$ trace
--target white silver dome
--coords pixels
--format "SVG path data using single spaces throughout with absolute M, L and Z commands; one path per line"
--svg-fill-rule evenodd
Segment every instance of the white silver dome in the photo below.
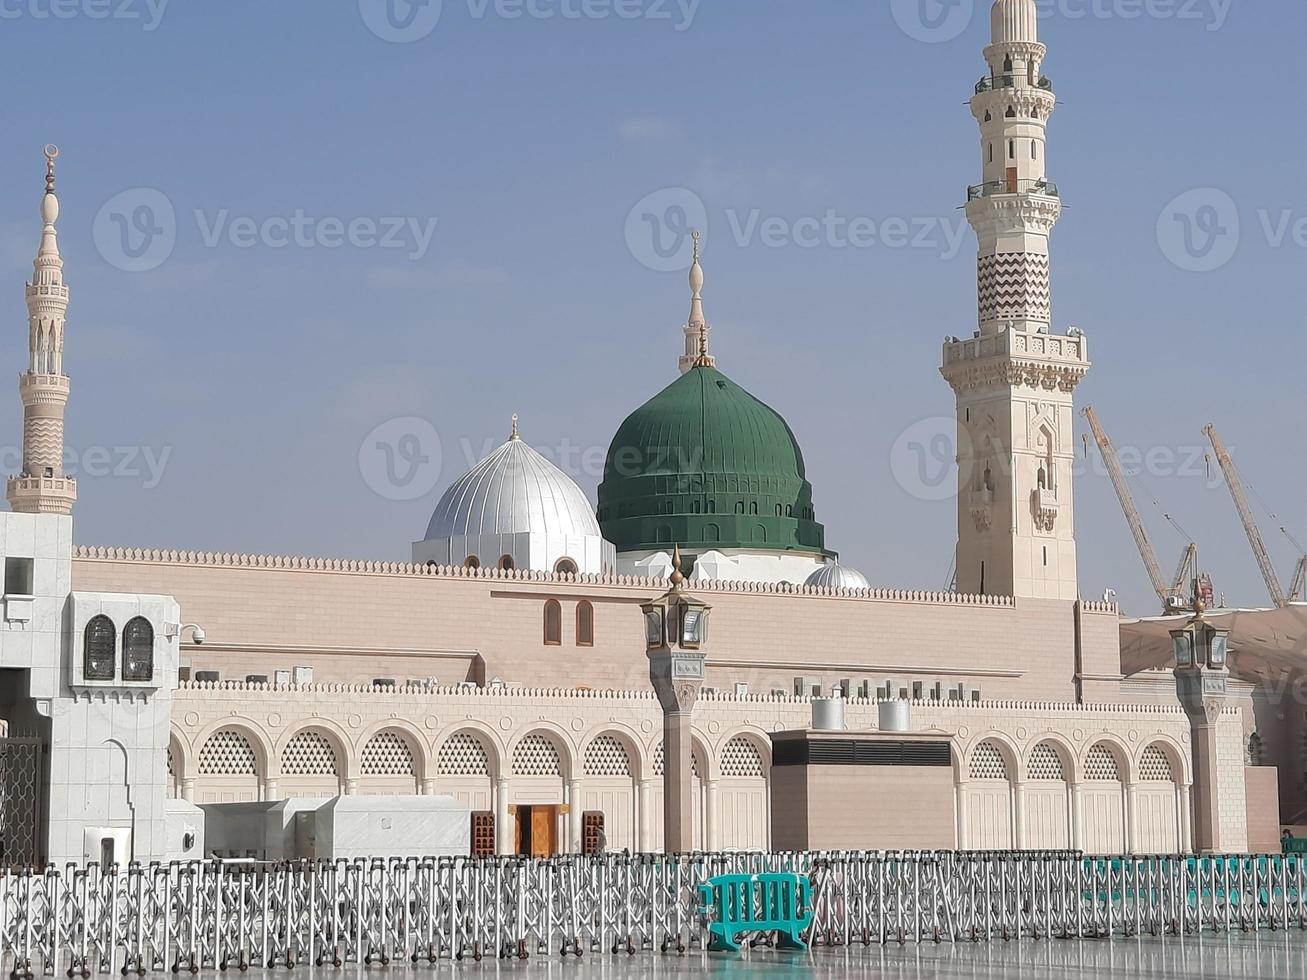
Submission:
M 810 587 L 816 587 L 838 589 L 870 589 L 870 583 L 862 573 L 851 567 L 842 565 L 834 561 L 830 561 L 820 567 L 809 576 L 804 584 Z
M 473 536 L 531 533 L 569 537 L 602 536 L 592 505 L 580 488 L 563 472 L 524 442 L 514 436 L 449 487 L 435 509 L 426 533 L 426 540 Z

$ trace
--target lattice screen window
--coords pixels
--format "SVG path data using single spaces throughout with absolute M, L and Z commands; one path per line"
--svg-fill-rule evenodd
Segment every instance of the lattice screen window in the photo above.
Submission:
M 247 776 L 258 775 L 257 755 L 247 737 L 239 731 L 232 729 L 225 729 L 212 734 L 201 749 L 199 756 L 199 771 L 200 775 Z
M 620 739 L 610 735 L 600 735 L 591 742 L 585 753 L 584 770 L 586 775 L 601 777 L 630 777 L 631 773 L 630 759 L 626 748 Z
M 407 739 L 394 731 L 383 731 L 373 736 L 366 744 L 362 752 L 361 766 L 363 775 L 388 776 L 415 776 L 414 758 Z
M 495 830 L 495 820 L 494 813 L 490 811 L 476 811 L 471 814 L 471 832 L 472 854 L 477 857 L 490 857 L 496 854 Z
M 1105 745 L 1100 743 L 1092 746 L 1086 757 L 1085 772 L 1087 780 L 1108 781 L 1121 781 L 1120 770 L 1115 754 Z
M 588 811 L 583 813 L 582 828 L 582 842 L 583 854 L 589 855 L 600 854 L 606 849 L 605 816 L 602 811 Z
M 760 752 L 752 741 L 745 736 L 739 735 L 729 740 L 723 748 L 721 764 L 723 777 L 762 777 L 764 768 L 763 761 Z
M 1064 764 L 1060 755 L 1056 748 L 1049 742 L 1040 742 L 1032 751 L 1028 761 L 1030 778 L 1034 780 L 1048 780 L 1065 781 L 1066 777 Z
M 971 779 L 984 780 L 1008 780 L 1009 776 L 1007 763 L 1000 749 L 994 742 L 986 741 L 980 743 L 973 752 L 970 760 L 969 773 Z
M 514 775 L 523 776 L 561 776 L 561 764 L 557 748 L 547 736 L 534 732 L 521 740 L 514 751 L 512 769 Z
M 166 750 L 166 764 L 168 776 L 175 778 L 176 774 L 175 768 L 174 755 L 170 744 Z
M 657 746 L 655 751 L 653 763 L 653 775 L 660 776 L 664 774 L 664 745 L 661 741 Z M 702 779 L 700 762 L 698 750 L 694 749 L 691 753 L 692 769 L 693 777 Z
M 440 775 L 455 776 L 489 776 L 488 758 L 483 745 L 477 737 L 467 732 L 458 732 L 445 741 L 440 750 L 437 763 L 437 770 Z
M 1143 781 L 1174 782 L 1173 773 L 1170 761 L 1164 751 L 1157 744 L 1146 747 L 1140 758 L 1139 778 Z
M 297 733 L 286 746 L 282 758 L 282 773 L 287 776 L 330 775 L 339 776 L 339 766 L 335 750 L 329 739 L 321 732 L 309 730 Z

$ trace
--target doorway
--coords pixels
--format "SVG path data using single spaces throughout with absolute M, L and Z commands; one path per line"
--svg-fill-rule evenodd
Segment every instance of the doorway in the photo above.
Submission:
M 558 822 L 560 806 L 556 805 L 519 805 L 516 809 L 516 822 L 515 829 L 516 853 L 521 856 L 541 858 L 552 857 L 558 853 Z

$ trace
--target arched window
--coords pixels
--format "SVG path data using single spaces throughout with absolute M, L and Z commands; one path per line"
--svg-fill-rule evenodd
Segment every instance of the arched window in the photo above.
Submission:
M 594 646 L 594 610 L 590 601 L 582 600 L 576 606 L 576 646 Z
M 565 557 L 560 559 L 555 563 L 554 570 L 556 574 L 567 574 L 574 575 L 578 574 L 578 567 L 575 561 L 569 558 Z
M 1009 140 L 1009 159 L 1015 159 L 1015 140 Z
M 671 543 L 672 537 L 672 531 L 669 525 L 661 525 L 656 530 L 656 541 L 659 543 Z
M 1011 55 L 1006 55 L 1004 62 L 1004 67 L 1003 69 L 1005 73 L 1012 72 L 1014 67 L 1014 64 Z
M 561 605 L 557 600 L 547 600 L 544 609 L 544 645 L 561 645 L 562 624 Z
M 468 569 L 481 569 L 481 564 L 479 558 L 475 555 L 469 555 L 465 560 L 464 567 Z
M 515 568 L 515 562 L 512 556 L 506 554 L 501 556 L 498 562 L 498 568 L 503 571 L 514 570 Z
M 1032 159 L 1038 159 L 1038 145 L 1039 145 L 1037 140 L 1032 140 L 1031 145 L 1031 153 Z
M 783 506 L 780 504 L 776 504 L 776 516 L 779 517 L 783 516 Z
M 984 121 L 987 122 L 992 122 L 992 113 L 987 110 L 985 114 Z
M 86 680 L 113 681 L 115 676 L 115 663 L 116 629 L 111 619 L 104 615 L 97 615 L 89 621 L 85 629 L 84 644 L 84 676 Z
M 125 625 L 123 636 L 123 681 L 152 681 L 154 672 L 154 631 L 149 621 L 143 617 L 135 617 Z
M 750 507 L 750 513 L 753 517 L 758 515 L 758 504 L 756 501 L 752 501 Z
M 1007 110 L 1005 114 L 1006 118 L 1016 118 L 1017 114 L 1015 107 L 1010 105 Z
M 991 141 L 988 148 L 988 162 L 993 164 L 994 158 L 994 145 Z
M 745 514 L 745 505 L 743 501 L 738 501 L 736 505 L 735 514 L 741 516 Z

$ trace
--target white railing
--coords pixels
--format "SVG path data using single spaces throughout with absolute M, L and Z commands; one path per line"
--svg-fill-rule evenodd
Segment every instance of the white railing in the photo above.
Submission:
M 452 959 L 702 949 L 706 931 L 697 909 L 696 886 L 719 874 L 776 871 L 807 875 L 812 883 L 813 921 L 806 935 L 812 945 L 843 946 L 899 943 L 1107 937 L 1307 928 L 1307 868 L 1302 856 L 1192 858 L 1174 857 L 1089 858 L 1066 852 L 832 852 L 813 853 L 566 857 L 545 860 L 449 858 L 266 864 L 217 862 L 9 873 L 0 878 L 0 965 L 14 980 L 58 973 L 76 975 L 355 963 L 371 965 Z

